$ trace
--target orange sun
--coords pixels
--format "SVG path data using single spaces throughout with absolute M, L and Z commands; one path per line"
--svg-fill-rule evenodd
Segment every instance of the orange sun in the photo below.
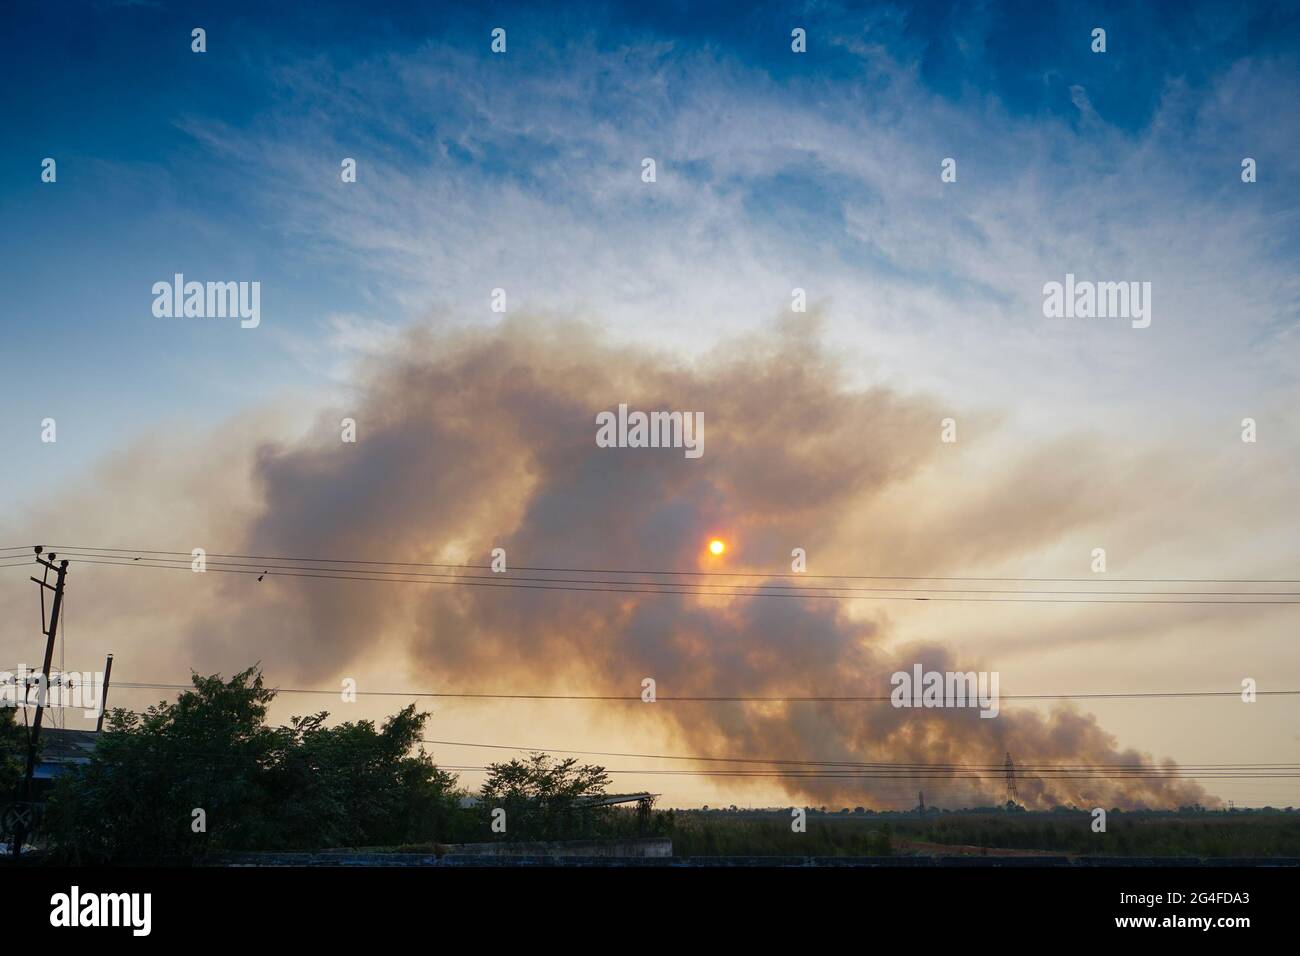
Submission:
M 726 549 L 725 543 L 720 539 L 716 539 L 711 540 L 708 546 L 710 552 L 715 556 L 723 554 Z

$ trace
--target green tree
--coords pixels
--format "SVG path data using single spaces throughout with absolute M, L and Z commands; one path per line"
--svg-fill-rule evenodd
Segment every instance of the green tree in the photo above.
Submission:
M 267 727 L 266 714 L 275 692 L 264 687 L 261 671 L 255 666 L 228 679 L 193 676 L 193 689 L 180 694 L 175 703 L 161 702 L 140 714 L 114 709 L 89 764 L 74 769 L 59 781 L 47 812 L 47 838 L 58 857 L 77 863 L 190 862 L 217 851 L 309 849 L 448 839 L 459 815 L 455 777 L 438 769 L 421 748 L 414 756 L 427 716 L 408 706 L 377 729 L 370 720 L 325 727 L 326 713 L 294 718 L 288 726 Z
M 0 799 L 5 799 L 15 792 L 21 782 L 26 754 L 27 741 L 23 728 L 17 724 L 15 707 L 0 706 Z
M 558 759 L 543 753 L 533 753 L 525 760 L 513 759 L 508 762 L 489 764 L 487 777 L 480 791 L 481 807 L 488 816 L 494 808 L 505 808 L 508 839 L 543 840 L 592 836 L 607 829 L 612 817 L 609 807 L 591 807 L 590 802 L 606 795 L 609 779 L 603 766 L 579 765 L 575 758 Z
M 278 840 L 284 845 L 302 849 L 318 846 L 374 846 L 456 839 L 463 827 L 455 776 L 439 769 L 419 744 L 429 715 L 408 705 L 377 729 L 371 720 L 325 727 L 326 712 L 294 718 L 290 726 L 281 729 L 281 750 L 272 786 L 280 807 Z
M 264 687 L 261 672 L 253 667 L 224 682 L 219 676 L 191 678 L 195 689 L 181 693 L 174 704 L 163 701 L 138 714 L 118 708 L 111 712 L 89 763 L 63 776 L 51 799 L 46 822 L 49 838 L 62 854 L 78 862 L 141 862 L 193 860 L 215 850 L 241 849 L 255 843 L 268 825 L 267 816 L 276 811 L 262 782 L 273 763 L 280 735 L 263 724 L 274 692 Z

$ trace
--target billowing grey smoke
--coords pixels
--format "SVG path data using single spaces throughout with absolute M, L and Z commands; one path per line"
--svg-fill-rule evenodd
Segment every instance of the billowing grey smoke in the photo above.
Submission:
M 722 533 L 733 543 L 731 570 L 784 571 L 795 545 L 815 554 L 846 553 L 841 528 L 857 509 L 910 476 L 938 452 L 939 409 L 926 400 L 846 385 L 844 372 L 802 328 L 719 351 L 692 365 L 605 344 L 582 326 L 517 320 L 491 331 L 461 333 L 450 340 L 419 331 L 364 371 L 360 406 L 330 410 L 310 437 L 294 444 L 259 448 L 255 472 L 263 509 L 242 534 L 248 553 L 446 560 L 450 548 L 481 565 L 495 547 L 505 548 L 511 566 L 695 570 L 707 535 Z M 528 691 L 561 685 L 601 692 L 635 695 L 648 675 L 664 695 L 888 695 L 890 674 L 918 662 L 933 670 L 971 670 L 975 662 L 952 660 L 942 646 L 915 646 L 886 657 L 887 617 L 851 614 L 850 605 L 830 600 L 587 593 L 467 587 L 406 587 L 277 578 L 225 624 L 227 641 L 247 645 L 277 676 L 310 679 L 336 677 L 380 637 L 404 641 L 424 683 L 451 689 Z M 684 746 L 703 754 L 830 760 L 1000 765 L 1007 750 L 1021 763 L 1150 764 L 1141 754 L 1120 751 L 1093 718 L 1064 707 L 1047 716 L 1005 706 L 997 719 L 981 719 L 976 710 L 907 710 L 880 703 L 675 704 L 660 710 Z M 601 448 L 595 442 L 597 412 L 619 406 L 704 412 L 707 453 L 695 461 L 676 450 Z M 1042 780 L 1026 774 L 1019 783 L 1029 805 L 1172 805 L 1205 800 L 1201 788 L 1184 780 Z M 1005 479 L 1024 488 L 1028 523 L 1006 537 L 1033 535 L 1034 514 L 1059 516 L 1085 506 L 1070 481 L 1040 474 Z M 784 783 L 791 794 L 818 803 L 870 804 L 899 785 L 874 780 L 796 779 Z M 1000 773 L 956 785 L 953 801 L 1000 800 Z M 343 414 L 357 419 L 358 443 L 340 443 L 338 423 Z M 217 624 L 206 622 L 201 638 L 209 641 Z

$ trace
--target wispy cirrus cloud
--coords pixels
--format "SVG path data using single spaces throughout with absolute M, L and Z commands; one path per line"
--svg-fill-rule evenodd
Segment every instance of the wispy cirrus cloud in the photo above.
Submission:
M 1076 417 L 1081 404 L 1063 400 L 1063 381 L 1090 389 L 1090 405 L 1108 414 L 1127 401 L 1196 406 L 1203 394 L 1196 366 L 1218 360 L 1218 389 L 1234 394 L 1294 386 L 1295 286 L 1289 262 L 1297 238 L 1295 207 L 1264 182 L 1246 186 L 1237 178 L 1241 156 L 1256 153 L 1273 183 L 1300 173 L 1270 117 L 1297 91 L 1290 62 L 1241 61 L 1195 91 L 1171 78 L 1148 125 L 1136 131 L 1114 127 L 1091 105 L 1086 83 L 1072 88 L 1092 118 L 1081 126 L 1058 116 L 1018 116 L 989 94 L 953 102 L 920 83 L 912 65 L 872 46 L 861 78 L 780 77 L 712 50 L 679 50 L 670 43 L 607 47 L 581 35 L 557 46 L 531 45 L 527 65 L 440 45 L 352 64 L 339 72 L 313 61 L 277 71 L 289 110 L 239 131 L 193 117 L 185 128 L 215 154 L 229 156 L 303 247 L 324 259 L 341 257 L 411 314 L 428 308 L 486 321 L 489 290 L 503 287 L 520 307 L 602 315 L 618 333 L 694 350 L 786 311 L 794 286 L 826 305 L 828 334 L 890 378 L 1007 403 L 1032 390 L 1051 416 Z M 1041 286 L 1066 274 L 1144 278 L 1155 285 L 1156 322 L 1144 337 L 1104 323 L 1051 323 L 1041 313 Z M 331 172 L 344 154 L 360 159 L 361 182 L 345 188 Z M 640 182 L 640 160 L 647 155 L 658 162 L 658 183 Z M 939 160 L 957 159 L 958 183 L 940 183 Z

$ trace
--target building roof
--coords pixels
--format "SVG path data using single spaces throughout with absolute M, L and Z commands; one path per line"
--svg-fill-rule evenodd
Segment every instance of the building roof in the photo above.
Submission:
M 633 802 L 650 799 L 658 795 L 645 792 L 627 794 L 612 794 L 599 798 L 581 801 L 583 806 L 605 806 Z
M 82 764 L 88 762 L 97 742 L 97 733 L 93 731 L 52 728 L 42 728 L 39 759 L 33 775 L 35 779 L 51 779 L 60 775 L 71 765 Z
M 627 794 L 613 794 L 598 798 L 580 800 L 576 805 L 586 807 L 592 807 L 605 806 L 635 802 L 652 798 L 658 795 L 645 792 Z M 478 805 L 481 801 L 478 796 L 462 796 L 460 803 L 461 808 L 470 808 Z

